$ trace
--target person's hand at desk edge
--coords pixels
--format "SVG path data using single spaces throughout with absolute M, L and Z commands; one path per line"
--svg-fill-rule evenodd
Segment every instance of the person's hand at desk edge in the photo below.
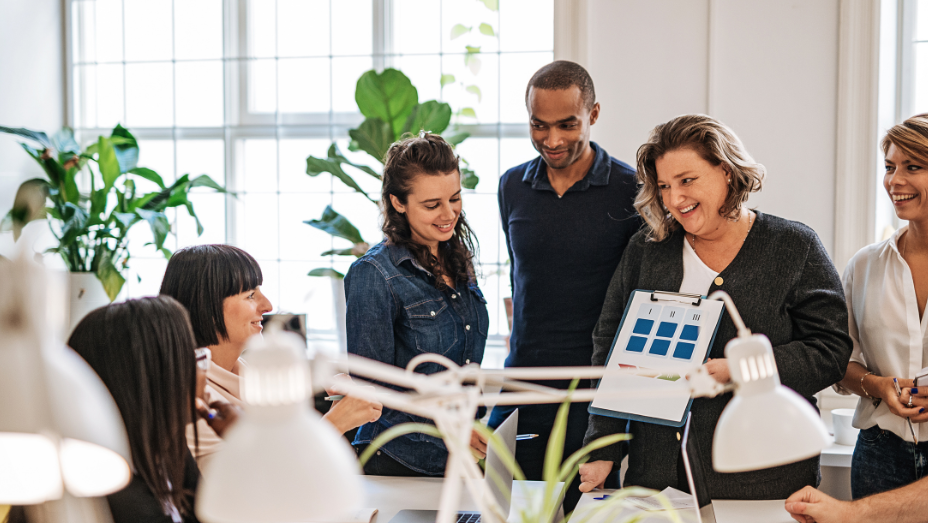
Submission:
M 845 523 L 891 521 L 895 523 L 928 523 L 928 477 L 910 485 L 850 502 L 837 500 L 812 487 L 808 486 L 790 496 L 785 503 L 785 508 L 795 520 L 801 523 Z

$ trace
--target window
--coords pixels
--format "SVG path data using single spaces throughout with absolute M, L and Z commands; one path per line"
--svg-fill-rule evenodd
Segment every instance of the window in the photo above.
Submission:
M 312 178 L 305 174 L 307 155 L 323 156 L 333 140 L 353 162 L 375 164 L 366 154 L 349 152 L 347 131 L 362 121 L 353 99 L 355 81 L 367 69 L 393 67 L 403 71 L 418 89 L 420 101 L 440 98 L 459 112 L 454 120 L 472 135 L 458 149 L 481 179 L 478 188 L 465 196 L 465 211 L 480 241 L 480 284 L 488 300 L 491 322 L 488 358 L 501 366 L 502 338 L 509 333 L 502 301 L 509 293 L 507 254 L 497 215 L 496 181 L 502 172 L 535 156 L 529 140 L 523 98 L 526 82 L 536 69 L 553 59 L 553 0 L 500 0 L 474 0 L 68 0 L 70 123 L 83 143 L 121 123 L 140 139 L 140 165 L 151 167 L 169 181 L 184 173 L 209 174 L 237 196 L 205 192 L 195 195 L 195 204 L 206 231 L 200 238 L 185 211 L 173 215 L 175 235 L 166 245 L 171 250 L 198 243 L 227 242 L 244 248 L 260 261 L 265 277 L 264 290 L 279 311 L 306 313 L 311 336 L 322 347 L 330 346 L 336 332 L 331 280 L 306 276 L 311 269 L 326 265 L 345 272 L 352 259 L 319 255 L 334 246 L 332 238 L 302 222 L 319 216 L 327 204 L 349 217 L 371 244 L 380 240 L 377 208 L 327 175 Z M 167 262 L 145 244 L 151 233 L 138 227 L 131 241 L 131 267 L 123 297 L 156 294 Z M 357 176 L 366 191 L 375 196 L 380 190 L 374 179 Z

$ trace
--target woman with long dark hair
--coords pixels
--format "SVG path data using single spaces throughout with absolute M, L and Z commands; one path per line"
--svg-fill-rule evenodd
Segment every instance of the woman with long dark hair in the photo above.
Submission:
M 477 284 L 473 260 L 475 251 L 473 234 L 462 212 L 459 160 L 451 146 L 438 135 L 424 134 L 394 143 L 387 153 L 383 172 L 382 205 L 384 241 L 373 247 L 351 266 L 346 278 L 348 352 L 404 368 L 417 354 L 432 353 L 443 355 L 460 365 L 481 363 L 487 338 L 488 318 L 486 302 Z M 448 455 L 442 440 L 416 433 L 392 439 L 365 466 L 365 473 L 381 475 L 443 475 Z M 384 407 L 381 418 L 360 428 L 353 443 L 360 452 L 379 434 L 398 423 L 431 421 Z M 416 372 L 430 374 L 444 370 L 438 363 L 427 363 L 417 367 Z M 471 444 L 478 456 L 486 452 L 485 441 L 474 435 Z
M 92 311 L 76 327 L 67 343 L 92 367 L 112 394 L 125 424 L 131 451 L 133 475 L 132 481 L 125 489 L 107 496 L 114 522 L 197 522 L 193 509 L 193 499 L 199 476 L 198 468 L 186 444 L 185 430 L 196 418 L 195 401 L 196 371 L 194 350 L 196 346 L 188 315 L 181 305 L 169 297 L 150 297 L 113 304 Z

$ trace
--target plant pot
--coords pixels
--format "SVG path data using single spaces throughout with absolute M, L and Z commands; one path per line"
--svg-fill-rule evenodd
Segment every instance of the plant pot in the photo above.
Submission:
M 67 333 L 68 338 L 74 328 L 90 311 L 110 303 L 109 298 L 103 286 L 94 273 L 84 272 L 71 272 L 69 276 L 69 302 L 68 315 L 69 319 Z
M 347 353 L 346 307 L 344 279 L 332 277 L 330 279 L 332 283 L 333 301 L 336 324 L 336 329 L 339 351 L 343 354 Z

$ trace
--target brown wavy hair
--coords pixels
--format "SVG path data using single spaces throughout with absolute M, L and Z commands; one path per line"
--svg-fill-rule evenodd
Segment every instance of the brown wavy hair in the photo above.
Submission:
M 407 248 L 415 257 L 419 264 L 435 276 L 435 288 L 442 290 L 447 287 L 443 277 L 448 275 L 455 284 L 475 278 L 473 259 L 476 252 L 476 239 L 462 211 L 458 217 L 451 240 L 439 243 L 440 260 L 433 255 L 428 247 L 412 240 L 412 232 L 405 214 L 399 212 L 394 208 L 390 196 L 394 196 L 405 205 L 412 190 L 413 180 L 419 175 L 440 176 L 455 173 L 460 176 L 459 157 L 455 155 L 453 147 L 437 134 L 422 133 L 418 136 L 410 136 L 392 144 L 386 155 L 383 173 L 381 207 L 383 218 L 382 230 L 389 243 Z
M 728 126 L 709 116 L 700 114 L 691 114 L 677 117 L 656 127 L 651 131 L 648 141 L 637 150 L 637 176 L 640 187 L 634 206 L 650 229 L 649 240 L 662 241 L 680 226 L 664 206 L 657 180 L 656 161 L 669 152 L 686 148 L 692 149 L 713 166 L 721 165 L 732 175 L 726 198 L 719 212 L 720 216 L 733 220 L 740 215 L 742 205 L 746 202 L 750 194 L 761 190 L 766 171 L 764 166 L 756 162 L 747 151 L 738 137 Z
M 890 145 L 894 145 L 906 155 L 928 165 L 928 113 L 913 115 L 900 124 L 894 126 L 888 130 L 886 135 L 880 143 L 885 157 L 888 153 Z

